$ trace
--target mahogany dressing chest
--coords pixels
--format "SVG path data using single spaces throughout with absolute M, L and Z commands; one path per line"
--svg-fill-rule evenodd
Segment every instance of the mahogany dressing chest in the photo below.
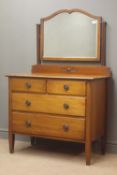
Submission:
M 15 134 L 23 134 L 31 136 L 32 138 L 37 137 L 48 138 L 60 140 L 77 142 L 85 144 L 86 164 L 89 165 L 91 158 L 91 146 L 94 141 L 101 140 L 101 147 L 102 153 L 105 153 L 106 125 L 107 84 L 108 78 L 111 78 L 111 71 L 105 64 L 105 39 L 106 25 L 102 18 L 93 15 L 85 11 L 78 9 L 65 10 L 60 10 L 49 16 L 41 19 L 41 24 L 37 25 L 37 53 L 38 63 L 32 66 L 32 70 L 30 74 L 22 74 L 8 75 L 9 81 L 9 149 L 12 154 L 14 151 Z

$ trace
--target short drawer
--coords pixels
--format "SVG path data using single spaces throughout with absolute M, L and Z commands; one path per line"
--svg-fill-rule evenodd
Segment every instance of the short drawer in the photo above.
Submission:
M 24 78 L 12 78 L 11 81 L 11 90 L 14 91 L 29 92 L 37 92 L 44 93 L 46 90 L 46 80 L 40 79 Z
M 12 127 L 14 132 L 22 133 L 27 134 L 31 134 L 48 137 L 53 137 L 64 138 L 74 140 L 84 140 L 85 138 L 85 119 L 79 118 L 69 118 L 62 116 L 61 117 L 57 116 L 56 115 L 52 116 L 41 114 L 25 113 L 13 112 L 13 120 Z
M 12 110 L 26 111 L 29 112 L 42 112 L 47 113 L 62 114 L 80 116 L 85 116 L 85 97 L 67 96 L 48 95 L 40 94 L 22 93 L 12 93 Z
M 66 80 L 48 80 L 47 83 L 47 92 L 51 94 L 59 94 L 72 95 L 85 96 L 85 92 L 86 90 L 85 91 L 86 86 L 85 83 L 86 85 L 85 81 L 76 81 L 72 80 L 74 81 Z

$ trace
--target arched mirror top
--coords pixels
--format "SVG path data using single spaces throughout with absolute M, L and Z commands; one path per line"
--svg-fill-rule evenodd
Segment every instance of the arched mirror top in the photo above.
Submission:
M 48 16 L 41 19 L 40 42 L 40 58 L 41 60 L 54 61 L 80 61 L 91 62 L 89 61 L 96 62 L 100 62 L 101 57 L 101 17 L 93 15 L 83 10 L 79 9 L 63 9 L 65 10 L 60 10 Z
M 90 13 L 84 10 L 80 9 L 63 9 L 59 10 L 53 13 L 48 16 L 41 18 L 41 20 L 45 20 L 43 21 L 50 20 L 52 18 L 53 18 L 60 14 L 65 13 L 69 14 L 76 13 L 80 13 L 90 17 L 94 19 L 96 19 L 100 21 L 101 17 L 102 16 L 97 16 Z

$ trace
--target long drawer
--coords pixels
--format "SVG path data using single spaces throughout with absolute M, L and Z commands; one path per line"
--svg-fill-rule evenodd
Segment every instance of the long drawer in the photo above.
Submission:
M 12 114 L 13 118 L 12 122 L 13 131 L 15 132 L 29 134 L 36 134 L 40 136 L 56 137 L 69 139 L 76 140 L 84 140 L 85 138 L 85 119 L 79 118 L 71 118 L 73 117 L 68 118 L 63 116 L 60 117 L 55 115 L 53 116 L 45 115 L 43 114 L 27 113 L 13 112 Z
M 12 110 L 26 111 L 29 112 L 42 112 L 47 113 L 62 114 L 78 116 L 85 116 L 85 97 L 66 96 L 48 95 L 38 94 L 20 93 L 12 93 Z
M 47 92 L 51 94 L 59 94 L 72 95 L 85 96 L 86 89 L 86 85 L 85 81 L 77 81 L 71 80 L 73 81 L 69 80 L 48 80 L 47 83 Z
M 45 93 L 46 89 L 46 80 L 42 79 L 36 79 L 32 78 L 34 79 L 28 78 L 12 78 L 11 81 L 11 90 L 14 91 L 28 92 L 32 92 Z

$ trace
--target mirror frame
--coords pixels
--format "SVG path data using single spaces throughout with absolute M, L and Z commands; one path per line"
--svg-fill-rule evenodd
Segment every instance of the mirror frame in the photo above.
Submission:
M 97 16 L 90 14 L 90 13 L 80 9 L 63 9 L 58 11 L 57 11 L 54 13 L 46 17 L 42 18 L 41 17 L 40 30 L 40 50 L 39 48 L 40 52 L 40 56 L 39 56 L 42 61 L 70 61 L 91 62 L 101 62 L 101 28 L 102 20 L 101 16 Z M 82 58 L 84 59 L 77 57 L 79 58 L 67 58 L 51 57 L 44 57 L 44 29 L 44 22 L 45 22 L 52 19 L 53 18 L 58 15 L 62 13 L 66 13 L 70 14 L 75 12 L 81 13 L 83 14 L 97 20 L 98 22 L 97 21 L 98 26 L 97 39 L 97 57 L 92 58 L 86 57 L 88 58 Z

